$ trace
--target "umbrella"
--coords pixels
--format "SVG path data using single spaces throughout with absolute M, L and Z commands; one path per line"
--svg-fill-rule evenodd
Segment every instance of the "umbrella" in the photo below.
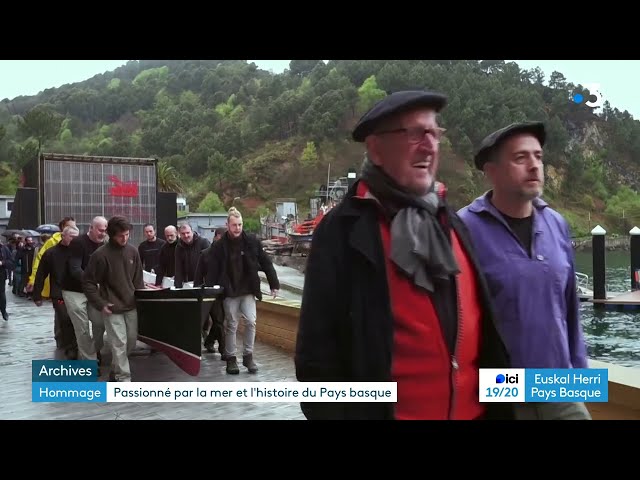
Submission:
M 1 235 L 7 238 L 13 237 L 14 233 L 16 235 L 20 235 L 22 234 L 22 230 L 16 229 L 11 229 L 3 231 Z
M 28 229 L 23 230 L 15 229 L 6 230 L 2 232 L 2 236 L 9 238 L 15 235 L 25 238 L 26 237 L 39 237 L 41 234 L 36 231 Z
M 56 232 L 60 232 L 60 228 L 56 225 L 52 224 L 45 224 L 38 226 L 36 229 L 39 234 L 51 234 Z

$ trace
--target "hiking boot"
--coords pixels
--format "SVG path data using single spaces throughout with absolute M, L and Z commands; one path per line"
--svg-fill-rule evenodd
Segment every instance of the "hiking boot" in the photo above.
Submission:
M 227 374 L 239 374 L 239 367 L 235 356 L 228 356 L 226 360 L 227 364 L 226 371 Z
M 258 367 L 253 360 L 253 358 L 252 354 L 248 354 L 243 356 L 243 366 L 247 367 L 249 373 L 257 373 L 258 371 Z

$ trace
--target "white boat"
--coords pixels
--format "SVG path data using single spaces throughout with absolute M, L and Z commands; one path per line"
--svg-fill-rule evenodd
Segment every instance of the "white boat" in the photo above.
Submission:
M 594 293 L 589 287 L 589 279 L 588 275 L 578 272 L 575 273 L 576 279 L 576 288 L 579 299 L 581 302 L 589 300 L 593 298 Z

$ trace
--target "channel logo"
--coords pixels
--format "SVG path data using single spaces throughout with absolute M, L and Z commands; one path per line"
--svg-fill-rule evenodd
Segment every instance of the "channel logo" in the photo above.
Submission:
M 590 83 L 583 86 L 589 91 L 590 95 L 586 96 L 581 93 L 576 92 L 572 96 L 572 101 L 577 104 L 584 104 L 592 108 L 596 108 L 601 107 L 603 103 L 603 99 L 601 93 L 599 92 L 600 84 L 598 83 Z M 596 99 L 593 101 L 591 100 Z
M 518 382 L 518 374 L 512 375 L 498 374 L 495 379 L 496 384 L 517 384 Z

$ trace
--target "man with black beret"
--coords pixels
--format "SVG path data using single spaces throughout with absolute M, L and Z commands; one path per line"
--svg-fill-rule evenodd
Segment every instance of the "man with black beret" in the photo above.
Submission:
M 479 368 L 504 368 L 509 366 L 506 351 L 495 329 L 487 290 L 463 224 L 446 202 L 446 188 L 436 180 L 439 158 L 439 142 L 444 131 L 438 124 L 437 115 L 446 106 L 446 97 L 439 93 L 423 91 L 402 91 L 387 96 L 365 113 L 353 130 L 353 139 L 366 145 L 366 155 L 361 174 L 340 203 L 326 215 L 315 230 L 307 264 L 295 356 L 296 374 L 299 381 L 326 382 L 397 382 L 397 401 L 393 403 L 312 402 L 300 404 L 307 419 L 473 419 L 512 418 L 512 405 L 497 403 L 482 404 L 478 401 Z
M 575 280 L 574 256 L 569 226 L 565 219 L 541 199 L 544 183 L 543 152 L 546 136 L 544 125 L 540 122 L 514 123 L 489 135 L 483 140 L 474 160 L 477 168 L 482 170 L 492 185 L 492 189 L 458 212 L 470 231 L 491 292 L 498 317 L 498 329 L 507 347 L 513 368 L 588 368 L 586 349 L 580 319 Z M 516 419 L 591 419 L 584 403 L 522 403 L 516 405 Z

